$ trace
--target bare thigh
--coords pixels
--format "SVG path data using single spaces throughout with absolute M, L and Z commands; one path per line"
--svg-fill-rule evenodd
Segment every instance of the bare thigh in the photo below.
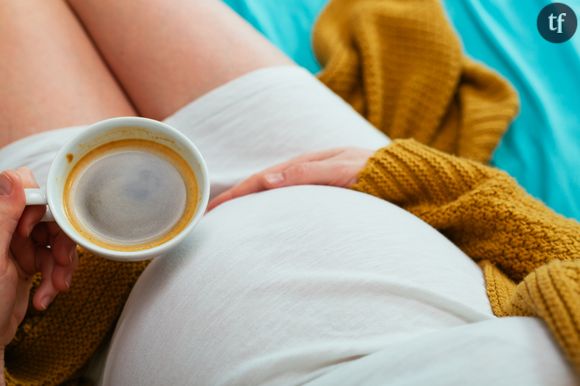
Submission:
M 62 0 L 20 0 L 0 2 L 0 147 L 25 136 L 54 128 L 84 124 L 108 117 L 135 114 L 134 110 L 72 12 Z
M 109 0 L 68 0 L 69 4 L 90 35 L 136 108 L 141 115 L 156 119 L 163 119 L 199 96 L 232 79 L 259 68 L 278 65 L 291 64 L 290 60 L 268 42 L 248 24 L 219 0 L 179 0 L 174 1 L 158 0 L 127 1 Z

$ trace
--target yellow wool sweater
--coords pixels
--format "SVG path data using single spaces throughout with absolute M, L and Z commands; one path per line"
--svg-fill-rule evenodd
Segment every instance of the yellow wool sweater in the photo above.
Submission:
M 580 368 L 580 224 L 559 216 L 529 196 L 507 174 L 483 165 L 517 110 L 516 96 L 507 83 L 493 73 L 463 56 L 458 42 L 439 4 L 433 0 L 332 0 L 315 27 L 315 49 L 325 68 L 319 78 L 391 138 L 404 138 L 379 151 L 370 159 L 353 188 L 396 203 L 431 224 L 480 264 L 486 277 L 487 290 L 495 315 L 528 315 L 543 318 L 576 370 Z M 102 342 L 109 337 L 131 288 L 147 263 L 113 263 L 81 251 L 80 264 L 70 291 L 59 296 L 46 312 L 38 313 L 31 309 L 6 353 L 6 376 L 8 384 L 56 384 L 71 381 Z
M 397 204 L 424 220 L 444 234 L 482 267 L 492 308 L 497 316 L 536 316 L 543 319 L 578 373 L 580 373 L 580 224 L 556 214 L 544 205 L 528 195 L 505 173 L 471 160 L 486 162 L 517 110 L 517 98 L 508 83 L 494 73 L 464 56 L 459 42 L 437 0 L 333 0 L 319 18 L 314 37 L 315 50 L 324 69 L 319 78 L 353 106 L 372 123 L 392 138 L 412 138 L 416 140 L 397 140 L 391 145 L 378 151 L 362 171 L 354 188 Z M 435 149 L 462 157 L 451 156 Z

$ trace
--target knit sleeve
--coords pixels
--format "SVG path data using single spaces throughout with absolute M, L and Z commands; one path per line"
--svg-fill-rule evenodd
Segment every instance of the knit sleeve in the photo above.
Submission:
M 580 258 L 580 223 L 557 214 L 529 195 L 510 177 L 505 173 L 477 162 L 455 157 L 428 147 L 412 140 L 396 140 L 390 145 L 377 151 L 361 172 L 353 189 L 387 200 L 411 212 L 438 230 L 476 261 L 488 260 L 497 266 L 513 280 L 518 282 L 535 269 L 554 259 L 569 260 Z

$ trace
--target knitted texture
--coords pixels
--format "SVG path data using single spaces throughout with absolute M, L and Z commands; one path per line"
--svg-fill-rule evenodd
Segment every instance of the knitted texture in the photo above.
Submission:
M 24 321 L 20 326 L 15 338 L 7 348 L 5 356 L 5 376 L 7 385 L 51 385 L 60 384 L 70 379 L 78 372 L 110 334 L 134 283 L 148 262 L 124 263 L 110 261 L 79 249 L 79 265 L 75 273 L 70 290 L 59 295 L 45 312 L 37 312 L 31 306 Z
M 580 223 L 557 214 L 527 194 L 513 179 L 503 172 L 477 162 L 452 156 L 408 139 L 394 141 L 391 145 L 376 152 L 361 172 L 353 189 L 371 194 L 396 204 L 416 215 L 437 229 L 481 266 L 486 280 L 487 292 L 494 313 L 499 316 L 536 316 L 544 320 L 577 371 L 580 372 Z
M 324 68 L 319 79 L 349 103 L 375 126 L 392 138 L 414 138 L 439 150 L 480 161 L 488 161 L 499 139 L 516 113 L 518 106 L 517 97 L 510 85 L 496 74 L 462 55 L 460 43 L 437 0 L 333 0 L 319 18 L 314 31 L 314 46 L 318 59 Z

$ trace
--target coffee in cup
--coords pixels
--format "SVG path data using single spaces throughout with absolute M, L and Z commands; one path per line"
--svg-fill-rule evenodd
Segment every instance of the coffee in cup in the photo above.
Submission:
M 195 175 L 183 158 L 170 148 L 159 143 L 142 139 L 125 139 L 104 144 L 92 150 L 77 161 L 67 178 L 63 195 L 63 203 L 66 215 L 76 231 L 99 246 L 120 251 L 135 251 L 149 248 L 162 244 L 176 235 L 189 223 L 196 211 L 198 191 Z
M 55 221 L 66 235 L 82 247 L 98 255 L 120 261 L 137 261 L 161 256 L 184 240 L 204 215 L 210 195 L 209 177 L 204 158 L 188 137 L 165 123 L 141 117 L 119 117 L 98 122 L 86 128 L 58 151 L 49 170 L 46 188 L 25 190 L 26 205 L 46 205 L 47 209 L 42 221 Z

